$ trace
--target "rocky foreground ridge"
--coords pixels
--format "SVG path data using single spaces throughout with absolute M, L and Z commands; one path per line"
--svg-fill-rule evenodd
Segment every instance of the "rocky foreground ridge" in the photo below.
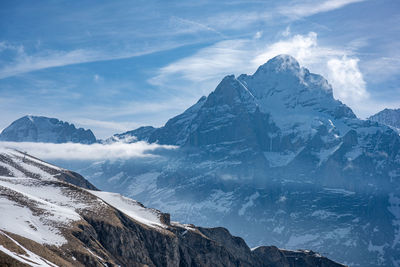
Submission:
M 146 208 L 140 203 L 117 194 L 99 191 L 79 174 L 51 165 L 24 153 L 9 149 L 0 148 L 0 209 L 2 216 L 0 223 L 0 266 L 155 266 L 343 266 L 311 251 L 302 250 L 296 251 L 282 250 L 272 246 L 263 246 L 251 250 L 241 238 L 232 236 L 225 228 L 204 228 L 170 221 L 170 215 L 157 210 Z

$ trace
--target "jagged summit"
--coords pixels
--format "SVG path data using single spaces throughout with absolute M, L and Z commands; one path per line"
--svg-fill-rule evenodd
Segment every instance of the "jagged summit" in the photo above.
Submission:
M 309 93 L 312 94 L 309 97 L 317 96 L 321 98 L 326 98 L 330 100 L 334 100 L 333 97 L 332 88 L 326 79 L 320 75 L 312 73 L 307 69 L 301 66 L 296 59 L 288 55 L 280 55 L 271 59 L 266 63 L 260 66 L 253 75 L 249 75 L 243 74 L 238 77 L 239 81 L 243 82 L 257 98 L 266 98 L 276 93 L 283 94 L 286 99 L 292 94 L 301 95 Z
M 376 121 L 380 123 L 388 126 L 400 133 L 400 109 L 391 109 L 385 108 L 385 109 L 368 118 L 369 120 Z
M 248 103 L 249 107 L 252 106 L 251 109 L 253 110 L 255 105 L 254 101 L 254 97 L 248 89 L 237 79 L 236 79 L 234 75 L 229 75 L 225 77 L 218 85 L 214 91 L 207 98 L 204 107 L 209 107 L 219 105 L 217 106 L 227 105 L 232 106 L 239 103 Z
M 285 110 L 292 113 L 294 108 L 298 112 L 298 108 L 305 109 L 313 109 L 319 111 L 325 111 L 333 115 L 345 116 L 351 118 L 356 118 L 352 110 L 333 97 L 333 91 L 331 86 L 325 78 L 320 75 L 312 73 L 307 69 L 301 66 L 296 59 L 288 55 L 278 55 L 259 67 L 256 72 L 252 75 L 243 74 L 236 78 L 234 75 L 229 75 L 224 78 L 210 96 L 219 95 L 226 100 L 229 98 L 233 101 L 234 96 L 245 96 L 246 102 L 253 102 L 260 107 L 261 110 L 267 113 L 277 111 L 281 112 Z M 236 101 L 241 101 L 239 97 Z
M 249 139 L 253 142 L 252 146 L 264 147 L 263 136 L 271 134 L 275 135 L 290 132 L 298 134 L 305 138 L 313 133 L 320 123 L 326 124 L 339 118 L 353 119 L 357 118 L 351 109 L 333 97 L 332 88 L 327 81 L 320 75 L 311 73 L 307 69 L 300 66 L 296 59 L 288 55 L 280 55 L 271 59 L 263 65 L 252 75 L 243 74 L 236 78 L 233 74 L 223 78 L 214 91 L 206 97 L 202 97 L 198 102 L 181 114 L 169 120 L 164 127 L 147 131 L 143 137 L 142 130 L 137 130 L 129 132 L 123 135 L 135 135 L 137 139 L 164 144 L 181 145 L 209 145 L 224 141 L 229 142 L 236 140 Z M 280 133 L 275 132 L 274 127 L 280 128 Z M 346 131 L 350 127 L 340 127 Z
M 0 135 L 0 141 L 27 142 L 38 142 L 61 143 L 71 142 L 76 143 L 91 144 L 96 142 L 96 139 L 91 130 L 86 130 L 82 128 L 77 128 L 72 124 L 58 120 L 59 119 L 40 116 L 27 115 L 10 124 L 7 128 L 4 129 Z
M 264 64 L 259 67 L 255 73 L 255 75 L 260 75 L 261 73 L 272 72 L 299 72 L 300 70 L 300 65 L 298 61 L 293 57 L 289 55 L 283 54 L 281 54 L 269 60 Z
M 171 212 L 179 220 L 189 220 L 204 224 L 222 223 L 233 231 L 244 236 L 255 246 L 267 241 L 289 249 L 306 247 L 325 252 L 351 265 L 368 266 L 398 266 L 394 262 L 400 262 L 400 215 L 399 211 L 400 195 L 400 136 L 388 127 L 377 123 L 358 119 L 350 108 L 332 97 L 332 88 L 322 76 L 312 73 L 298 65 L 291 57 L 280 56 L 266 63 L 253 75 L 226 76 L 213 92 L 176 117 L 172 118 L 161 128 L 142 128 L 132 132 L 139 140 L 179 146 L 174 152 L 163 158 L 142 163 L 130 161 L 98 164 L 84 170 L 91 178 L 103 186 L 139 199 L 157 208 Z
M 209 96 L 209 98 L 215 99 L 215 96 L 219 96 L 219 102 L 212 101 L 214 104 L 221 105 L 226 104 L 231 105 L 235 102 L 245 102 L 252 106 L 249 110 L 254 111 L 254 106 L 258 106 L 262 112 L 271 114 L 276 113 L 277 117 L 284 113 L 306 113 L 315 112 L 324 113 L 334 117 L 341 117 L 354 118 L 356 117 L 352 110 L 338 100 L 334 99 L 332 87 L 325 78 L 320 75 L 312 73 L 307 69 L 301 66 L 296 59 L 288 55 L 278 55 L 259 67 L 253 75 L 243 74 L 236 78 L 233 74 L 226 76 Z

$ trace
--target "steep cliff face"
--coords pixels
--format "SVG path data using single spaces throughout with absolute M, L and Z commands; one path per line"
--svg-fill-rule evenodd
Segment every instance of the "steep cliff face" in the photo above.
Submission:
M 232 236 L 225 228 L 202 228 L 170 221 L 170 215 L 156 210 L 147 208 L 138 202 L 115 193 L 102 192 L 97 190 L 81 176 L 42 161 L 29 155 L 17 151 L 1 148 L 0 153 L 0 208 L 2 216 L 0 223 L 0 266 L 162 266 L 343 266 L 317 254 L 306 251 L 289 252 L 280 250 L 274 247 L 260 247 L 252 251 L 241 238 Z
M 226 76 L 214 91 L 181 114 L 171 119 L 162 127 L 147 131 L 139 130 L 130 132 L 139 136 L 131 139 L 180 146 L 174 152 L 155 159 L 106 161 L 83 170 L 85 177 L 100 187 L 138 199 L 144 203 L 171 213 L 176 220 L 210 226 L 222 225 L 235 234 L 242 236 L 253 246 L 267 243 L 290 249 L 305 247 L 326 253 L 336 259 L 352 265 L 367 266 L 397 266 L 400 262 L 400 214 L 397 207 L 400 196 L 400 136 L 391 128 L 370 120 L 359 120 L 351 109 L 333 97 L 331 85 L 321 76 L 311 73 L 290 56 L 280 55 L 263 64 L 253 75 Z M 124 133 L 126 139 L 130 133 Z
M 91 130 L 86 130 L 82 128 L 77 129 L 74 125 L 52 118 L 37 116 L 33 116 L 27 115 L 15 121 L 1 132 L 0 137 L 0 141 L 25 142 L 38 142 L 61 143 L 68 143 L 66 142 L 89 144 L 95 143 L 96 139 Z

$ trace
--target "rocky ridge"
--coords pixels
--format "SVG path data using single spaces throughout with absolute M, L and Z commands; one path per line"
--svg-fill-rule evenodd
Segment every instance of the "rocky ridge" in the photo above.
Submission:
M 7 266 L 181 266 L 333 266 L 343 266 L 311 251 L 285 251 L 272 246 L 268 247 L 264 246 L 251 250 L 241 238 L 232 236 L 225 228 L 204 228 L 170 221 L 169 215 L 153 209 L 146 208 L 138 202 L 115 193 L 99 191 L 80 175 L 44 162 L 27 154 L 13 150 L 1 148 L 0 153 L 0 208 L 3 218 L 0 222 L 0 266 Z
M 372 121 L 375 121 L 388 126 L 400 133 L 400 109 L 387 109 L 387 108 L 369 117 L 368 119 Z
M 398 266 L 400 262 L 399 254 L 400 248 L 399 229 L 400 213 L 398 206 L 400 195 L 400 137 L 393 129 L 371 120 L 359 120 L 350 108 L 333 97 L 332 88 L 322 76 L 311 73 L 290 56 L 279 55 L 258 68 L 254 75 L 226 76 L 214 91 L 181 114 L 169 120 L 163 127 L 139 129 L 119 135 L 132 142 L 143 140 L 147 142 L 181 146 L 174 152 L 155 159 L 105 161 L 81 171 L 101 188 L 106 188 L 140 200 L 144 203 L 171 213 L 176 220 L 211 226 L 222 225 L 237 235 L 243 236 L 251 246 L 267 243 L 290 249 L 304 247 L 323 252 L 335 259 L 353 266 Z
M 35 116 L 27 115 L 13 122 L 0 133 L 0 141 L 21 142 L 34 142 L 57 143 L 65 143 L 70 142 L 74 143 L 91 144 L 96 142 L 96 139 L 91 130 L 86 130 L 82 128 L 77 129 L 74 125 L 59 120 L 55 118 L 51 118 L 40 116 Z

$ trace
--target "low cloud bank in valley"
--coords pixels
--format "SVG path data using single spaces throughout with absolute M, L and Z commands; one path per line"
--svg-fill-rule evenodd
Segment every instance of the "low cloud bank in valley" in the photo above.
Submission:
M 0 147 L 4 147 L 16 149 L 22 151 L 39 158 L 49 160 L 53 159 L 70 160 L 93 160 L 112 159 L 123 158 L 148 157 L 157 156 L 156 152 L 163 150 L 172 150 L 177 147 L 171 146 L 154 144 L 150 144 L 145 142 L 138 142 L 129 144 L 121 142 L 118 142 L 110 144 L 93 144 L 89 145 L 74 143 L 65 143 L 61 144 L 45 143 L 23 142 L 0 142 Z

